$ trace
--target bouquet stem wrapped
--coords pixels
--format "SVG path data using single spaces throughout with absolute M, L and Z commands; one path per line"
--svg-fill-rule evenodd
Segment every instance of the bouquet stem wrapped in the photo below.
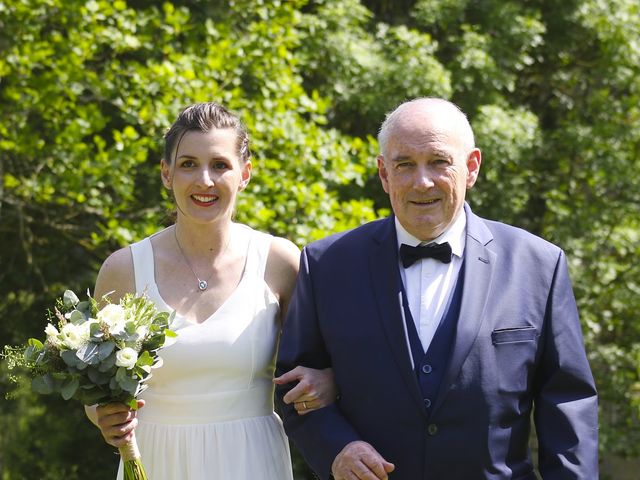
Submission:
M 72 291 L 67 290 L 49 315 L 49 322 L 45 329 L 46 339 L 42 341 L 32 338 L 22 347 L 5 347 L 3 356 L 7 359 L 10 368 L 22 367 L 30 374 L 32 390 L 42 394 L 59 393 L 65 400 L 74 399 L 86 405 L 104 404 L 114 402 L 121 402 L 133 409 L 137 408 L 137 398 L 146 387 L 145 383 L 151 376 L 152 369 L 161 366 L 161 359 L 157 353 L 177 335 L 169 329 L 172 316 L 167 312 L 158 312 L 154 303 L 143 296 L 125 295 L 118 304 L 108 303 L 101 309 L 93 298 L 81 302 Z M 122 457 L 125 480 L 147 480 L 134 434 L 127 445 L 119 449 Z
M 137 444 L 134 433 L 128 443 L 124 446 L 119 448 L 119 452 L 123 463 L 124 477 L 125 480 L 148 480 L 145 470 L 143 466 L 140 453 Z

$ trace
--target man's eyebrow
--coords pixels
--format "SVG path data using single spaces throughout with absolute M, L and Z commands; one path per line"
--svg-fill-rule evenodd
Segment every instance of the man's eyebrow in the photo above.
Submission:
M 453 158 L 453 156 L 454 156 L 452 152 L 445 150 L 434 150 L 432 156 L 436 157 Z
M 412 158 L 406 155 L 399 155 L 391 158 L 390 161 L 394 163 L 398 163 L 402 161 L 410 160 Z
M 430 156 L 438 158 L 445 158 L 450 159 L 454 157 L 453 153 L 446 150 L 434 150 Z M 410 160 L 413 158 L 408 155 L 398 155 L 391 158 L 390 161 L 394 163 L 398 163 L 404 161 Z

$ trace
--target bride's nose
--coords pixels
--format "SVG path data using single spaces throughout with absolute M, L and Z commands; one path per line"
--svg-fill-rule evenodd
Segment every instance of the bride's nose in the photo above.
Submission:
M 200 169 L 197 180 L 200 185 L 207 187 L 213 186 L 215 183 L 213 175 L 209 168 L 205 167 Z

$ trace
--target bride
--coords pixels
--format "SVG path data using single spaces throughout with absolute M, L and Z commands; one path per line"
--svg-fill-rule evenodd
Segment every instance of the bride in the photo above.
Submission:
M 88 408 L 87 412 L 108 443 L 119 448 L 135 433 L 148 476 L 154 480 L 254 479 L 277 480 L 293 478 L 288 444 L 280 420 L 273 408 L 273 383 L 274 361 L 281 325 L 293 289 L 299 261 L 299 250 L 293 243 L 232 221 L 237 194 L 248 186 L 252 168 L 248 135 L 239 118 L 217 103 L 201 103 L 185 108 L 165 135 L 165 149 L 161 167 L 162 183 L 173 195 L 177 209 L 176 224 L 114 253 L 103 263 L 97 278 L 94 298 L 108 294 L 112 302 L 130 292 L 145 293 L 160 309 L 177 313 L 171 327 L 178 335 L 176 343 L 162 350 L 163 365 L 153 375 L 139 401 L 140 410 L 132 411 L 120 403 Z M 302 415 L 332 402 L 336 396 L 332 372 L 298 367 L 275 381 L 299 381 L 298 385 L 288 397 Z M 121 464 L 118 478 L 123 478 Z

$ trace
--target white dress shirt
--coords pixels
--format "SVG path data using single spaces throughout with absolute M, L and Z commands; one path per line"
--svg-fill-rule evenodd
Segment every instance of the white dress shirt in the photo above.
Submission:
M 449 228 L 438 237 L 430 242 L 422 242 L 407 232 L 396 217 L 395 222 L 399 249 L 402 243 L 412 246 L 449 242 L 452 250 L 452 262 L 447 264 L 432 258 L 426 258 L 417 261 L 408 268 L 404 268 L 399 261 L 399 267 L 406 294 L 409 307 L 412 316 L 423 348 L 426 353 L 451 298 L 461 266 L 466 237 L 466 216 L 462 208 L 457 217 Z

